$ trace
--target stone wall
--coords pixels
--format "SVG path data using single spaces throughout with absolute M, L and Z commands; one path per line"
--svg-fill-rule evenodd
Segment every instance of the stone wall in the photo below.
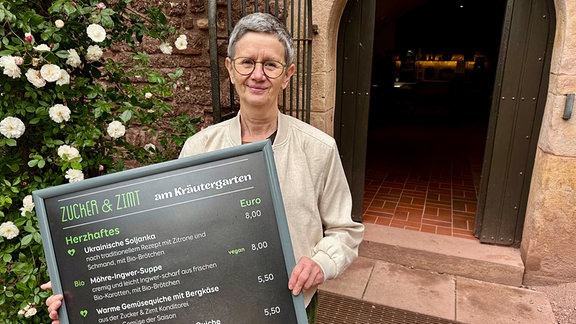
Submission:
M 542 125 L 533 173 L 524 229 L 521 250 L 525 265 L 524 284 L 538 285 L 562 282 L 576 282 L 576 246 L 574 242 L 576 233 L 576 114 L 566 121 L 562 117 L 567 94 L 576 93 L 576 2 L 569 0 L 555 0 L 555 5 L 557 22 L 551 69 L 548 97 Z
M 181 34 L 187 35 L 188 47 L 184 50 L 178 50 L 173 45 L 174 38 L 167 41 L 174 47 L 171 55 L 162 54 L 159 48 L 161 42 L 151 38 L 144 38 L 138 50 L 144 50 L 148 53 L 152 67 L 157 71 L 164 74 L 173 73 L 180 68 L 184 71 L 182 78 L 183 84 L 174 90 L 173 105 L 175 115 L 187 114 L 191 117 L 202 117 L 201 126 L 213 123 L 212 114 L 211 81 L 207 0 L 172 0 L 167 3 L 166 12 L 170 25 L 176 28 L 176 37 Z M 218 49 L 220 59 L 221 93 L 229 93 L 227 73 L 223 63 L 226 55 L 227 41 L 220 41 Z M 225 9 L 226 1 L 219 1 L 218 36 L 227 36 Z M 127 62 L 132 53 L 126 48 L 118 48 L 107 55 L 117 60 Z M 148 1 L 135 2 L 135 9 L 140 10 Z M 230 102 L 223 102 L 223 105 L 230 106 Z

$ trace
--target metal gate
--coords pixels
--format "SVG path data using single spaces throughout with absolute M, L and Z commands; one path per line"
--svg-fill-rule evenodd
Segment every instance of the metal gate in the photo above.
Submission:
M 288 86 L 283 92 L 279 104 L 283 112 L 310 123 L 311 72 L 313 27 L 312 22 L 312 0 L 266 0 L 262 1 L 228 0 L 226 6 L 219 8 L 217 0 L 210 0 L 208 5 L 209 35 L 209 44 L 211 75 L 212 101 L 214 124 L 238 114 L 239 106 L 239 101 L 224 66 L 225 54 L 229 36 L 235 24 L 241 17 L 254 12 L 266 12 L 274 15 L 284 22 L 294 39 L 296 71 Z

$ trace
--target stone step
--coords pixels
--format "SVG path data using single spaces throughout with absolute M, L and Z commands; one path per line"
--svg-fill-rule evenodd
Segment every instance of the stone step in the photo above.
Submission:
M 423 315 L 444 319 L 444 321 L 414 320 L 409 323 L 429 323 L 504 324 L 512 323 L 535 324 L 557 324 L 550 302 L 546 294 L 521 287 L 524 269 L 519 250 L 515 248 L 481 244 L 474 240 L 437 235 L 370 224 L 366 224 L 365 236 L 359 250 L 360 257 L 337 279 L 327 281 L 319 287 L 321 293 L 326 292 L 338 297 L 338 312 L 326 305 L 319 304 L 319 313 L 328 320 L 317 323 L 368 323 L 367 321 L 350 319 L 385 314 Z M 369 321 L 369 323 L 408 323 L 407 321 L 393 321 L 386 316 L 384 321 Z M 346 321 L 337 321 L 332 318 L 344 318 Z M 349 307 L 353 304 L 363 307 Z
M 325 292 L 331 293 L 338 301 L 336 309 L 320 298 L 318 311 L 320 320 L 316 324 L 341 323 L 351 324 L 382 323 L 426 323 L 507 324 L 511 323 L 534 324 L 557 324 L 550 302 L 544 293 L 523 288 L 477 280 L 444 273 L 439 273 L 368 258 L 359 257 L 339 278 L 327 281 L 319 287 L 321 298 Z M 417 314 L 443 319 L 442 321 L 431 318 L 423 319 L 415 319 Z M 398 320 L 407 316 L 409 320 Z
M 524 268 L 519 249 L 511 247 L 499 246 L 483 244 L 475 240 L 454 237 L 420 232 L 370 224 L 365 224 L 366 228 L 364 239 L 359 248 L 359 253 L 361 257 L 402 265 L 408 267 L 453 275 L 488 282 L 506 285 L 520 287 L 522 283 Z

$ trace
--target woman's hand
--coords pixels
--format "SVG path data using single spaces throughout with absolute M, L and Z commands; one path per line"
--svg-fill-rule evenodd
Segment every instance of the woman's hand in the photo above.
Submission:
M 294 268 L 291 275 L 289 280 L 288 287 L 292 291 L 293 295 L 298 295 L 302 291 L 306 291 L 324 282 L 324 274 L 322 269 L 316 262 L 311 259 L 307 257 L 302 257 L 298 262 Z
M 60 322 L 59 323 L 58 309 L 61 307 L 63 299 L 63 295 L 58 294 L 60 295 L 53 295 L 49 297 L 46 301 L 46 305 L 48 306 L 49 316 L 51 320 L 52 318 L 52 324 L 59 324 Z M 41 289 L 48 290 L 52 290 L 52 287 L 51 282 L 49 282 L 42 285 L 41 284 Z

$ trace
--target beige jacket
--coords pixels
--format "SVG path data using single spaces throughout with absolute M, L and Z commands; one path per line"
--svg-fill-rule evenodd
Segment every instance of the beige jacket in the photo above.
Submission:
M 320 265 L 324 273 L 325 279 L 332 279 L 338 276 L 351 264 L 358 254 L 358 246 L 363 238 L 364 226 L 351 220 L 351 212 L 352 200 L 335 141 L 332 137 L 308 124 L 279 112 L 277 133 L 272 147 L 292 242 L 296 262 L 303 256 L 308 256 Z M 187 140 L 181 152 L 180 157 L 188 156 L 230 147 L 241 145 L 240 115 L 231 119 L 209 127 L 199 132 Z M 304 297 L 307 306 L 315 291 L 308 291 Z

